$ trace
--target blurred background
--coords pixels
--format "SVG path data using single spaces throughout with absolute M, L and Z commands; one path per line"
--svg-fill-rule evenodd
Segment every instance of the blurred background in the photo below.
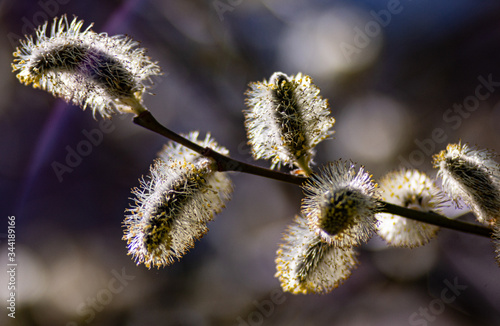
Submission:
M 377 178 L 401 166 L 418 168 L 435 177 L 430 157 L 451 142 L 461 141 L 500 152 L 500 3 L 468 0 L 306 1 L 261 0 L 179 1 L 141 0 L 120 1 L 24 0 L 0 2 L 0 96 L 0 164 L 1 192 L 0 261 L 7 266 L 7 216 L 15 216 L 17 273 L 16 320 L 7 317 L 8 311 L 2 307 L 0 317 L 1 325 L 314 325 L 500 325 L 500 271 L 494 259 L 494 249 L 490 240 L 471 235 L 444 230 L 427 246 L 417 249 L 388 249 L 377 236 L 359 250 L 360 266 L 342 286 L 327 295 L 296 296 L 281 292 L 275 273 L 274 259 L 283 231 L 300 208 L 301 190 L 295 186 L 249 175 L 233 174 L 235 192 L 226 209 L 209 224 L 210 232 L 179 262 L 159 270 L 136 266 L 127 253 L 121 222 L 131 197 L 130 189 L 139 185 L 138 180 L 145 173 L 166 140 L 131 123 L 131 116 L 114 116 L 111 127 L 105 129 L 87 112 L 58 100 L 45 92 L 21 85 L 11 72 L 12 54 L 20 38 L 48 19 L 67 13 L 85 20 L 85 26 L 94 21 L 93 31 L 128 35 L 140 42 L 165 73 L 155 80 L 154 96 L 145 95 L 145 103 L 159 121 L 178 132 L 208 132 L 236 158 L 252 162 L 243 125 L 244 93 L 249 82 L 268 79 L 274 71 L 309 74 L 329 101 L 336 121 L 334 139 L 319 144 L 315 161 L 318 165 L 341 158 L 361 163 Z M 103 140 L 67 172 L 57 176 L 53 164 L 65 164 L 68 154 L 86 140 L 85 132 L 103 130 Z M 460 285 L 455 295 L 452 301 L 443 305 L 442 293 L 449 283 Z M 6 307 L 8 274 L 0 272 L 0 295 Z M 462 219 L 474 221 L 470 214 Z

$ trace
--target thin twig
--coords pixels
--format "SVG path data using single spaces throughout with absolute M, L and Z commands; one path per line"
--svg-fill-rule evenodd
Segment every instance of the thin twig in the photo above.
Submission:
M 234 171 L 252 174 L 293 184 L 301 185 L 308 179 L 305 177 L 297 176 L 264 168 L 233 159 L 217 152 L 208 147 L 203 147 L 189 140 L 161 125 L 153 116 L 149 111 L 144 111 L 134 118 L 134 123 L 154 132 L 166 137 L 206 157 L 212 158 L 217 164 L 219 171 Z M 385 202 L 382 202 L 382 212 L 398 215 L 403 217 L 438 226 L 485 237 L 491 237 L 492 230 L 486 227 L 479 225 L 451 219 L 441 215 L 431 212 L 423 212 L 406 208 Z
M 411 219 L 446 228 L 491 238 L 492 233 L 491 229 L 483 226 L 462 221 L 454 220 L 433 212 L 424 212 L 406 208 L 385 202 L 383 202 L 382 212 L 389 213 L 405 217 Z
M 298 185 L 301 185 L 307 178 L 293 175 L 260 167 L 230 158 L 215 151 L 208 147 L 203 147 L 189 140 L 161 125 L 153 116 L 150 111 L 144 111 L 133 119 L 134 123 L 168 138 L 206 157 L 209 157 L 214 159 L 218 166 L 218 171 L 234 171 L 252 174 Z

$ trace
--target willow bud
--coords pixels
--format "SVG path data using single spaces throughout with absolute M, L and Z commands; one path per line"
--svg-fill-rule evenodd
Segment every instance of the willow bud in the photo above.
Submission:
M 284 235 L 283 242 L 277 252 L 276 264 L 277 272 L 275 276 L 279 278 L 283 290 L 296 294 L 323 293 L 328 293 L 337 287 L 351 275 L 352 271 L 358 264 L 354 248 L 339 248 L 334 245 L 325 242 L 309 228 L 305 219 L 301 216 L 297 216 Z
M 449 144 L 446 149 L 433 156 L 433 160 L 434 166 L 439 169 L 438 174 L 442 179 L 443 190 L 451 197 L 457 206 L 460 206 L 460 201 L 463 201 L 475 214 L 478 221 L 487 224 L 492 224 L 500 219 L 500 168 L 497 162 L 492 159 L 497 155 L 492 152 L 485 150 L 480 150 L 472 148 L 465 144 L 457 143 L 459 144 Z
M 330 116 L 328 101 L 319 95 L 320 90 L 312 81 L 310 77 L 300 73 L 294 76 L 289 76 L 280 72 L 275 72 L 268 81 L 250 83 L 250 88 L 246 93 L 247 97 L 246 104 L 249 108 L 245 112 L 245 124 L 253 156 L 257 159 L 272 159 L 272 168 L 282 165 L 295 166 L 308 175 L 312 172 L 310 168 L 314 154 L 314 147 L 333 133 L 331 130 L 336 120 Z
M 26 85 L 32 84 L 36 88 L 44 89 L 56 96 L 83 108 L 91 107 L 94 117 L 97 111 L 102 117 L 109 117 L 115 113 L 133 113 L 138 114 L 146 110 L 142 104 L 142 95 L 150 86 L 143 83 L 152 76 L 161 74 L 159 66 L 145 55 L 145 49 L 137 47 L 138 43 L 125 36 L 109 36 L 105 33 L 97 34 L 91 30 L 92 24 L 82 31 L 83 21 L 75 18 L 70 23 L 65 14 L 60 18 L 55 18 L 48 34 L 48 22 L 37 28 L 35 38 L 28 36 L 14 52 L 13 71 L 17 73 L 17 78 Z

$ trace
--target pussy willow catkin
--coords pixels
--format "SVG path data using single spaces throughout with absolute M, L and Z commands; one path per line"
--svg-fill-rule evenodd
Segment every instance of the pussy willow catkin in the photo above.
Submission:
M 493 224 L 500 219 L 500 166 L 493 158 L 497 155 L 490 151 L 477 149 L 464 144 L 459 143 L 457 144 L 449 144 L 447 148 L 434 156 L 434 166 L 439 169 L 438 174 L 443 179 L 443 189 L 453 200 L 458 206 L 462 200 L 475 214 L 478 221 L 487 224 Z
M 149 268 L 153 266 L 159 267 L 168 265 L 179 259 L 208 231 L 207 223 L 213 219 L 215 214 L 222 211 L 232 192 L 232 184 L 226 173 L 217 171 L 212 160 L 195 153 L 188 149 L 170 143 L 159 153 L 159 157 L 151 167 L 149 175 L 141 180 L 140 187 L 133 189 L 134 201 L 127 213 L 124 222 L 125 229 L 123 239 L 127 241 L 129 253 L 138 264 L 143 264 Z M 207 135 L 203 141 L 197 141 L 198 133 L 193 131 L 186 138 L 201 145 L 205 145 L 226 154 L 228 150 L 220 146 Z
M 311 77 L 299 73 L 294 76 L 288 76 L 281 72 L 275 72 L 268 81 L 251 83 L 247 92 L 246 104 L 248 108 L 245 112 L 245 124 L 252 153 L 256 159 L 271 159 L 273 168 L 283 165 L 296 166 L 306 174 L 311 174 L 310 165 L 314 155 L 314 146 L 334 133 L 331 130 L 335 122 L 334 118 L 330 116 L 328 101 L 319 95 L 320 90 L 312 81 Z
M 302 213 L 307 219 L 311 228 L 326 242 L 334 244 L 338 247 L 349 247 L 358 245 L 368 240 L 375 229 L 376 220 L 375 216 L 379 207 L 377 185 L 370 174 L 364 171 L 363 166 L 357 171 L 354 163 L 338 160 L 327 165 L 307 180 L 303 186 L 304 191 L 306 195 L 302 204 Z
M 137 47 L 138 43 L 125 36 L 109 36 L 105 33 L 96 33 L 91 30 L 92 24 L 82 31 L 83 21 L 75 18 L 70 23 L 65 14 L 60 18 L 55 18 L 49 30 L 47 22 L 36 30 L 35 38 L 29 36 L 24 40 L 20 40 L 21 45 L 14 53 L 13 71 L 17 73 L 17 78 L 25 84 L 48 91 L 54 95 L 83 108 L 90 107 L 94 115 L 97 111 L 102 117 L 109 117 L 114 113 L 122 113 L 131 112 L 137 114 L 145 110 L 142 104 L 142 95 L 150 86 L 146 81 L 151 82 L 151 76 L 162 74 L 159 66 L 145 55 L 145 49 Z

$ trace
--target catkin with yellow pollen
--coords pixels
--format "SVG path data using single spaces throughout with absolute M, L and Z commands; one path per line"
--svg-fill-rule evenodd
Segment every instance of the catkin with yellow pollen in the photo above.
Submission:
M 275 275 L 279 280 L 284 291 L 290 292 L 296 294 L 308 294 L 313 293 L 322 294 L 330 292 L 337 287 L 350 276 L 353 270 L 358 264 L 356 257 L 356 253 L 354 247 L 340 248 L 325 242 L 313 231 L 309 227 L 306 220 L 301 216 L 296 216 L 293 222 L 288 228 L 283 237 L 283 241 L 277 251 L 276 264 L 277 271 Z
M 176 145 L 168 144 L 151 167 L 150 175 L 141 181 L 141 185 L 131 192 L 136 196 L 131 208 L 127 210 L 127 214 L 123 223 L 125 228 L 123 239 L 127 241 L 128 251 L 133 257 L 137 264 L 143 264 L 149 268 L 153 266 L 159 267 L 168 265 L 179 259 L 208 231 L 207 223 L 213 219 L 215 214 L 222 211 L 232 192 L 232 183 L 225 172 L 217 172 L 212 160 L 188 150 L 181 151 Z M 227 154 L 227 150 L 219 146 L 207 135 L 204 141 L 197 141 L 198 133 L 194 132 L 186 136 L 192 141 L 202 144 L 206 144 L 214 149 Z M 170 152 L 164 150 L 177 149 Z
M 151 77 L 161 74 L 159 66 L 145 55 L 145 49 L 137 47 L 139 43 L 123 35 L 109 36 L 105 33 L 96 33 L 91 30 L 92 24 L 82 31 L 83 21 L 75 18 L 70 22 L 64 14 L 61 18 L 55 18 L 49 30 L 48 22 L 37 28 L 35 38 L 28 36 L 14 52 L 13 71 L 17 73 L 17 78 L 24 84 L 45 90 L 56 96 L 83 108 L 90 107 L 95 115 L 97 111 L 102 117 L 108 117 L 116 113 L 133 113 L 138 114 L 146 110 L 142 103 L 142 96 L 150 86 Z
M 379 183 L 382 199 L 389 203 L 420 211 L 427 212 L 432 211 L 438 213 L 445 202 L 444 197 L 431 178 L 424 173 L 417 170 L 404 170 L 394 171 L 389 173 L 382 178 Z M 376 215 L 378 221 L 377 228 L 377 233 L 392 246 L 409 247 L 415 247 L 423 245 L 429 242 L 435 235 L 439 228 L 437 226 L 409 219 L 392 214 L 386 213 L 380 213 Z
M 330 116 L 328 101 L 319 95 L 320 90 L 312 81 L 311 77 L 299 73 L 294 76 L 289 76 L 281 72 L 275 72 L 268 81 L 251 83 L 246 93 L 247 97 L 245 102 L 248 108 L 245 112 L 245 125 L 253 156 L 257 159 L 271 159 L 271 168 L 278 167 L 285 165 L 299 168 L 302 173 L 309 175 L 313 172 L 310 167 L 315 153 L 314 147 L 320 142 L 333 134 L 332 128 L 335 122 L 334 118 Z
M 376 220 L 375 215 L 379 208 L 377 186 L 369 173 L 365 172 L 362 166 L 357 172 L 354 162 L 343 162 L 339 160 L 329 164 L 321 169 L 319 173 L 312 176 L 302 186 L 306 195 L 302 204 L 302 213 L 307 219 L 311 228 L 326 242 L 339 247 L 349 247 L 358 245 L 368 240 L 375 229 Z
M 497 155 L 492 152 L 487 150 L 481 150 L 460 143 L 456 144 L 449 144 L 446 149 L 433 156 L 434 167 L 439 169 L 438 174 L 442 179 L 443 190 L 447 193 L 458 207 L 462 202 L 472 210 L 476 216 L 477 220 L 482 223 L 491 225 L 500 220 L 500 166 L 493 158 Z

